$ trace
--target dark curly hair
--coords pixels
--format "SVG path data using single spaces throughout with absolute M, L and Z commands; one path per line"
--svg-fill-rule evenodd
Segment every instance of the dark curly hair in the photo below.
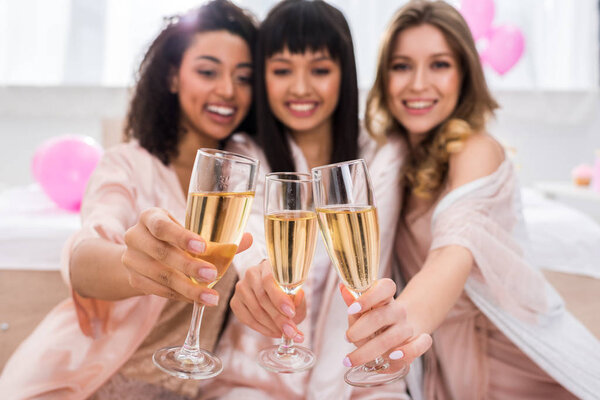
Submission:
M 254 17 L 228 0 L 215 0 L 182 15 L 169 18 L 167 25 L 149 47 L 139 68 L 136 85 L 130 105 L 125 128 L 125 138 L 136 138 L 142 146 L 166 165 L 178 154 L 178 146 L 181 136 L 179 127 L 180 111 L 178 96 L 169 90 L 169 75 L 173 68 L 179 69 L 184 53 L 190 45 L 195 33 L 224 30 L 242 38 L 253 52 L 257 29 Z M 246 117 L 236 129 L 250 132 L 254 124 L 253 118 L 254 112 L 252 106 Z
M 256 116 L 257 124 L 256 135 L 257 141 L 263 149 L 272 171 L 295 171 L 295 166 L 285 134 L 287 129 L 274 115 L 270 109 L 265 86 L 265 62 L 267 58 L 287 48 L 293 54 L 303 53 L 308 50 L 315 51 L 326 49 L 334 60 L 339 61 L 341 69 L 341 80 L 338 104 L 332 116 L 333 144 L 330 159 L 332 163 L 354 159 L 358 157 L 359 114 L 357 76 L 353 45 L 350 29 L 344 15 L 336 8 L 320 0 L 309 1 L 305 0 L 284 0 L 272 8 L 259 28 L 254 64 L 255 77 L 254 96 L 257 111 Z

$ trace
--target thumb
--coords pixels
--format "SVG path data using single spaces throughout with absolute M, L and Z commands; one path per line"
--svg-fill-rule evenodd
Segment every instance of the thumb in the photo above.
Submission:
M 344 283 L 340 283 L 339 286 L 340 291 L 343 299 L 347 306 L 349 306 L 356 301 L 356 299 L 353 295 L 343 284 Z

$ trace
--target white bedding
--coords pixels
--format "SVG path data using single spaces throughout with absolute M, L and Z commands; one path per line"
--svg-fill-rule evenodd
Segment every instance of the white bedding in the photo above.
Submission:
M 600 225 L 586 214 L 557 201 L 548 199 L 533 189 L 524 188 L 522 192 L 523 212 L 529 237 L 532 261 L 540 268 L 600 278 Z
M 63 244 L 68 237 L 79 228 L 80 224 L 79 214 L 65 211 L 60 209 L 44 194 L 39 185 L 34 184 L 29 186 L 9 188 L 0 191 L 0 269 L 58 270 L 60 263 L 60 252 Z
M 79 214 L 66 212 L 60 209 L 46 197 L 39 186 L 35 185 L 5 189 L 0 192 L 0 269 L 59 270 L 60 252 L 64 242 L 80 225 Z M 546 198 L 534 190 L 525 188 L 522 192 L 523 211 L 529 238 L 532 261 L 541 268 L 577 274 L 587 275 L 600 278 L 600 225 L 585 214 L 563 204 Z

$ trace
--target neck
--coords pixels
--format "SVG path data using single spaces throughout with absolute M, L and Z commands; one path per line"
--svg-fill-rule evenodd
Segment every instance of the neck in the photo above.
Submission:
M 196 154 L 198 149 L 203 148 L 216 148 L 218 145 L 218 141 L 196 132 L 194 132 L 188 129 L 183 134 L 178 145 L 178 155 L 172 162 L 177 168 L 189 168 L 190 172 L 193 168 Z
M 291 134 L 294 140 L 301 150 L 307 162 L 309 169 L 319 166 L 329 164 L 331 160 L 332 138 L 333 133 L 332 131 L 331 120 L 314 129 L 309 131 L 292 131 Z

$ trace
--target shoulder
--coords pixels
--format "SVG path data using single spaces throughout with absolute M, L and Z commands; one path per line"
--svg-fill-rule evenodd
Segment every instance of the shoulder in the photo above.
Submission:
M 487 133 L 478 133 L 469 137 L 464 143 L 463 148 L 459 151 L 450 155 L 449 164 L 448 180 L 451 190 L 477 179 L 491 174 L 496 171 L 505 159 L 505 154 L 502 145 Z
M 226 144 L 225 150 L 246 156 L 258 159 L 260 163 L 260 167 L 263 171 L 269 168 L 267 160 L 263 150 L 251 136 L 246 133 L 241 132 L 233 134 Z

